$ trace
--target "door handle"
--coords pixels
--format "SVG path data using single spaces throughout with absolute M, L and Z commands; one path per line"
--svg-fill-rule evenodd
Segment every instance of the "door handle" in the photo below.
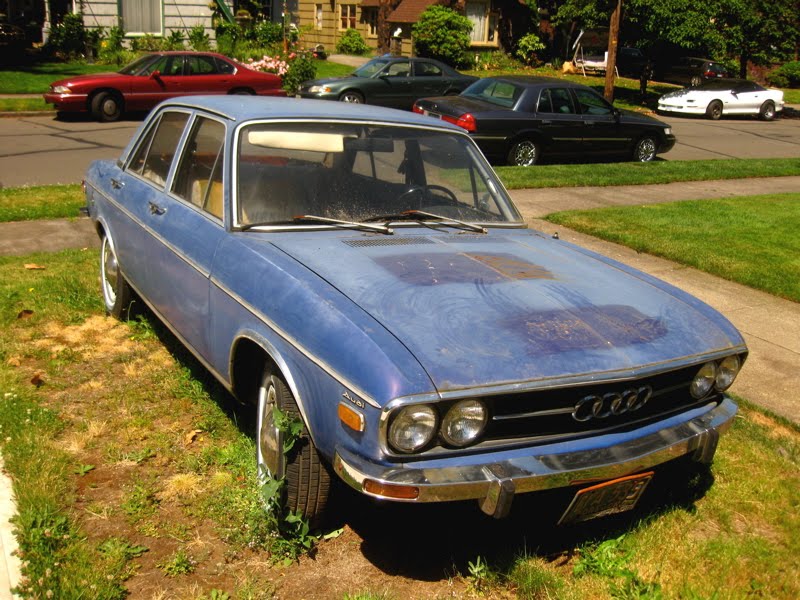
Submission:
M 112 188 L 116 189 L 120 189 L 124 186 L 124 182 L 121 182 L 121 181 L 111 177 L 110 181 Z
M 550 125 L 554 122 L 551 120 L 543 120 L 540 122 L 544 125 Z
M 151 201 L 148 202 L 149 208 L 149 212 L 154 215 L 162 215 L 166 213 L 166 209 L 158 205 Z

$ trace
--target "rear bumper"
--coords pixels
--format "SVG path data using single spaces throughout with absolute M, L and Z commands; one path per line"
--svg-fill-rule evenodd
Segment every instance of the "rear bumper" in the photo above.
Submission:
M 378 498 L 410 502 L 431 502 L 478 499 L 484 512 L 499 517 L 504 516 L 510 508 L 511 501 L 516 494 L 566 487 L 607 480 L 643 471 L 687 454 L 699 462 L 710 463 L 716 450 L 719 434 L 729 429 L 738 407 L 726 397 L 720 405 L 696 409 L 687 419 L 685 415 L 625 435 L 624 440 L 614 444 L 609 443 L 610 436 L 600 436 L 581 441 L 581 449 L 565 451 L 563 443 L 558 450 L 549 446 L 530 448 L 527 455 L 519 452 L 500 460 L 457 465 L 458 458 L 435 461 L 442 466 L 418 466 L 413 463 L 388 466 L 377 464 L 343 450 L 337 451 L 333 468 L 343 480 L 358 491 Z M 371 490 L 384 490 L 378 494 Z

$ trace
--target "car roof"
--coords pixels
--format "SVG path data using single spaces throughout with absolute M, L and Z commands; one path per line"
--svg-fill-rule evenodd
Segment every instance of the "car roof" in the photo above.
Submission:
M 532 87 L 542 85 L 558 84 L 559 86 L 566 87 L 592 89 L 585 85 L 567 80 L 553 77 L 537 76 L 527 76 L 514 75 L 510 76 L 500 76 L 485 78 L 509 82 L 528 87 Z
M 343 120 L 386 122 L 430 127 L 464 133 L 462 128 L 430 117 L 410 112 L 370 105 L 345 103 L 322 100 L 232 95 L 233 96 L 216 95 L 212 96 L 195 96 L 179 98 L 163 102 L 160 107 L 170 106 L 201 109 L 221 115 L 236 121 L 246 121 L 258 119 L 282 119 Z

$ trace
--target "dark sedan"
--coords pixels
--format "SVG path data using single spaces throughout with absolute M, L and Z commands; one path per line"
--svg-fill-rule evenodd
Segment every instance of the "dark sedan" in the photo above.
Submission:
M 303 98 L 335 100 L 353 103 L 364 103 L 410 110 L 415 100 L 423 97 L 437 95 L 457 95 L 479 78 L 465 75 L 438 61 L 426 58 L 380 57 L 371 60 L 346 77 L 320 79 L 303 82 L 298 95 Z
M 280 78 L 276 75 L 252 70 L 224 56 L 214 53 L 180 52 L 158 52 L 144 55 L 116 73 L 102 73 L 82 75 L 53 82 L 48 93 L 43 94 L 45 102 L 53 104 L 58 112 L 89 112 L 100 121 L 116 121 L 124 111 L 149 110 L 161 101 L 179 96 L 205 94 L 236 94 L 285 96 Z
M 535 165 L 543 156 L 589 158 L 619 156 L 628 157 L 636 161 L 647 162 L 674 147 L 675 139 L 669 126 L 661 121 L 635 112 L 618 110 L 590 88 L 561 79 L 517 76 L 480 79 L 456 97 L 423 98 L 415 103 L 413 111 L 453 123 L 467 130 L 487 157 L 494 162 L 520 166 Z

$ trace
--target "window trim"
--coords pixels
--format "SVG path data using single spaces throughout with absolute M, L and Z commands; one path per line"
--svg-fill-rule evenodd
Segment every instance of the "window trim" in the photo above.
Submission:
M 135 171 L 130 168 L 134 157 L 141 146 L 138 142 L 133 148 L 126 159 L 123 170 L 127 174 L 135 177 L 148 184 L 155 189 L 164 194 L 171 195 L 169 191 L 172 187 L 172 182 L 176 168 L 175 161 L 175 156 L 182 155 L 189 129 L 187 125 L 194 122 L 194 111 L 172 106 L 167 106 L 154 117 L 144 133 L 137 141 L 143 141 L 153 131 L 153 136 L 150 141 L 147 153 L 148 156 L 157 132 L 157 128 L 166 113 L 179 113 L 187 115 L 187 120 L 183 130 L 176 146 L 176 151 L 166 176 L 164 183 L 160 186 L 156 185 L 156 182 Z
M 352 29 L 358 30 L 358 3 L 338 3 L 339 10 L 338 13 L 338 25 L 337 23 L 338 30 L 343 32 Z M 342 21 L 346 18 L 348 23 L 353 22 L 353 27 L 342 27 Z M 347 8 L 347 17 L 344 16 L 344 9 Z M 350 10 L 352 10 L 352 17 L 350 14 Z

